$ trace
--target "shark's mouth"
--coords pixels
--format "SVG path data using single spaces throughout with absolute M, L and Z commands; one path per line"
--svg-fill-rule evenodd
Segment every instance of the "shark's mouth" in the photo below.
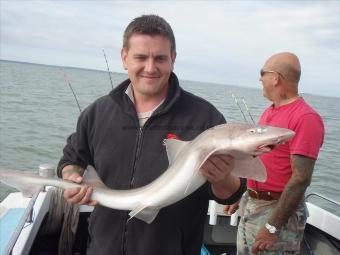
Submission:
M 286 140 L 279 137 L 274 140 L 268 143 L 266 143 L 262 145 L 261 145 L 256 149 L 259 151 L 263 153 L 269 152 L 275 148 L 277 146 L 284 143 L 285 141 Z
M 257 149 L 258 152 L 261 153 L 266 153 L 271 151 L 276 145 L 277 144 L 262 144 L 264 145 L 260 145 Z

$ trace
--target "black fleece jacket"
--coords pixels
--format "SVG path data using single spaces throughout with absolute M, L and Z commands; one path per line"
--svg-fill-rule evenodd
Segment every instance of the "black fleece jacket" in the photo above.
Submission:
M 169 88 L 167 97 L 164 102 L 147 121 L 141 130 L 134 105 L 125 93 L 126 88 L 130 84 L 130 80 L 124 81 L 106 96 L 100 98 L 84 110 L 79 118 L 76 132 L 69 137 L 58 166 L 58 173 L 60 177 L 62 168 L 67 165 L 73 164 L 85 167 L 90 164 L 95 167 L 100 177 L 107 186 L 113 189 L 129 189 L 144 186 L 160 176 L 168 168 L 168 162 L 165 147 L 161 144 L 168 134 L 174 134 L 183 140 L 191 140 L 206 129 L 225 122 L 223 115 L 219 112 L 208 102 L 180 88 L 176 75 L 172 73 L 169 80 Z M 199 255 L 203 236 L 203 228 L 208 206 L 208 199 L 214 199 L 226 203 L 233 203 L 239 199 L 245 187 L 244 185 L 229 199 L 225 201 L 218 200 L 211 192 L 210 185 L 207 183 L 198 190 L 184 199 L 174 204 L 161 209 L 155 220 L 150 225 L 138 219 L 133 219 L 128 222 L 128 211 L 115 210 L 100 206 L 96 206 L 90 217 L 89 226 L 90 239 L 87 254 L 94 255 L 177 255 L 181 254 L 192 255 Z

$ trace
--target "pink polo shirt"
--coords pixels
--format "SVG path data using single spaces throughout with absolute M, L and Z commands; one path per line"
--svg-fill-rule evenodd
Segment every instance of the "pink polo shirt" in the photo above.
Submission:
M 247 187 L 261 191 L 269 191 L 282 192 L 285 186 L 289 180 L 292 174 L 290 155 L 295 154 L 302 155 L 313 159 L 317 159 L 320 148 L 322 146 L 324 137 L 324 127 L 322 119 L 319 114 L 306 103 L 303 98 L 300 98 L 291 103 L 277 107 L 271 106 L 265 110 L 259 121 L 259 125 L 267 125 L 291 129 L 297 134 L 289 141 L 278 146 L 271 152 L 261 155 L 260 158 L 264 165 L 267 171 L 267 180 L 263 183 L 248 179 Z

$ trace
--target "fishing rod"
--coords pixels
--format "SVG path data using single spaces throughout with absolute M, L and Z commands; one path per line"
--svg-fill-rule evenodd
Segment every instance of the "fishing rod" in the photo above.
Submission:
M 109 74 L 110 81 L 112 89 L 113 89 L 113 84 L 111 76 L 111 74 L 108 63 L 104 49 L 101 51 L 103 51 L 104 57 L 106 62 L 108 74 Z
M 246 122 L 248 122 L 243 111 L 240 106 L 237 99 L 233 93 L 231 93 L 232 96 L 234 100 L 242 114 L 245 121 Z
M 64 78 L 66 85 L 67 83 L 70 88 L 72 92 L 76 102 L 79 110 L 81 114 L 82 111 L 80 105 L 78 101 L 75 93 L 69 80 L 66 74 L 63 70 L 64 69 L 60 68 L 60 72 L 61 72 Z
M 255 122 L 252 116 L 248 107 L 244 98 L 243 96 L 242 99 L 242 100 L 247 112 L 251 119 L 253 123 L 254 125 L 255 123 Z

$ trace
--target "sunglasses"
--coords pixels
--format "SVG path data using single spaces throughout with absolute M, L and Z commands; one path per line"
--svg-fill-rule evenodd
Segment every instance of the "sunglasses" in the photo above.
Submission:
M 265 75 L 267 73 L 276 73 L 284 79 L 286 78 L 279 72 L 271 70 L 265 70 L 261 69 L 260 72 L 261 77 Z

